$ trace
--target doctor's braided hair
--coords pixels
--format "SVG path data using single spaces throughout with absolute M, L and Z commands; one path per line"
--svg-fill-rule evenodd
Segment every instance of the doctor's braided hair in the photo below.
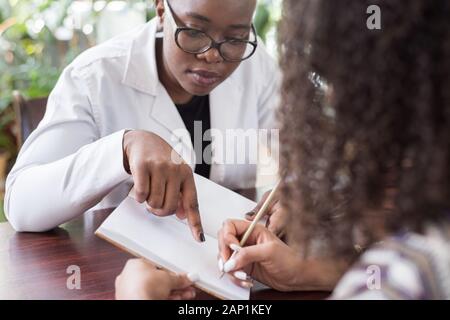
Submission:
M 354 244 L 363 238 L 367 246 L 380 238 L 384 231 L 390 233 L 406 230 L 422 232 L 426 223 L 440 221 L 449 216 L 450 196 L 450 0 L 391 1 L 387 0 L 285 0 L 280 31 L 280 47 L 281 65 L 284 75 L 279 117 L 283 125 L 281 133 L 281 165 L 284 176 L 282 204 L 292 215 L 288 239 L 309 248 L 318 239 L 327 244 L 333 254 L 354 256 Z M 366 24 L 369 15 L 365 12 L 370 5 L 378 5 L 381 10 L 381 30 L 369 30 Z M 358 240 L 358 232 L 364 236 Z

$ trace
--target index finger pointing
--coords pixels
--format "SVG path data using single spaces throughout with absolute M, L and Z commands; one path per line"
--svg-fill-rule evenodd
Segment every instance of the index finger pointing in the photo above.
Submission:
M 195 184 L 192 174 L 189 174 L 184 181 L 182 185 L 182 196 L 183 208 L 185 213 L 187 217 L 188 223 L 192 233 L 195 239 L 200 242 L 204 242 L 205 238 L 202 225 L 200 216 L 197 196 Z

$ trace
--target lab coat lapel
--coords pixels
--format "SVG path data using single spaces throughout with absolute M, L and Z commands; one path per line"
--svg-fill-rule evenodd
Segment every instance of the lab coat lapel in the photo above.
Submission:
M 150 106 L 149 115 L 152 119 L 161 125 L 163 129 L 157 133 L 174 147 L 182 143 L 185 147 L 181 150 L 177 150 L 192 167 L 195 163 L 195 157 L 191 140 L 188 134 L 181 135 L 186 132 L 186 127 L 173 102 L 165 89 L 160 82 L 159 79 L 156 61 L 156 52 L 155 43 L 157 24 L 156 19 L 153 19 L 141 30 L 136 39 L 133 40 L 128 57 L 127 65 L 123 77 L 123 84 L 124 84 L 153 97 L 153 102 Z M 186 153 L 187 157 L 183 156 Z
M 225 165 L 226 155 L 226 134 L 227 130 L 246 127 L 242 126 L 244 119 L 242 112 L 242 91 L 233 80 L 232 76 L 217 87 L 210 95 L 211 128 L 216 131 L 222 138 L 213 138 L 212 146 L 213 156 L 213 162 L 211 168 L 211 179 L 225 186 L 233 179 L 230 174 L 232 166 Z
M 184 159 L 193 166 L 195 165 L 195 155 L 191 139 L 188 133 L 185 125 L 176 107 L 164 87 L 160 84 L 157 89 L 157 94 L 154 100 L 153 107 L 151 108 L 150 115 L 154 121 L 158 122 L 167 131 L 163 135 L 166 141 L 174 147 L 177 152 L 181 154 Z M 177 148 L 181 142 L 184 146 L 183 150 Z

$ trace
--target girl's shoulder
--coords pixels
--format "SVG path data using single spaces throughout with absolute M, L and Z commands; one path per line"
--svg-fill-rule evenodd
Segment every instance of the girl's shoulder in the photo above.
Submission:
M 450 299 L 450 224 L 446 223 L 440 225 L 427 226 L 425 234 L 405 233 L 390 238 L 375 245 L 364 253 L 357 262 L 343 277 L 335 289 L 331 298 L 338 299 Z

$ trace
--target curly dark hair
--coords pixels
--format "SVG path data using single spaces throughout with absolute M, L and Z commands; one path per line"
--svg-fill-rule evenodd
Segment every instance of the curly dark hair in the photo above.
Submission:
M 448 218 L 450 206 L 450 0 L 426 0 L 402 1 L 380 0 L 285 0 L 280 31 L 280 46 L 281 66 L 284 74 L 281 105 L 279 115 L 282 125 L 281 136 L 281 166 L 283 170 L 282 205 L 293 214 L 288 239 L 309 248 L 315 239 L 321 239 L 331 250 L 326 254 L 355 255 L 354 246 L 364 235 L 365 245 L 369 245 L 384 235 L 407 230 L 421 233 L 426 224 Z M 381 10 L 381 30 L 369 30 L 366 25 L 368 5 L 378 5 Z

